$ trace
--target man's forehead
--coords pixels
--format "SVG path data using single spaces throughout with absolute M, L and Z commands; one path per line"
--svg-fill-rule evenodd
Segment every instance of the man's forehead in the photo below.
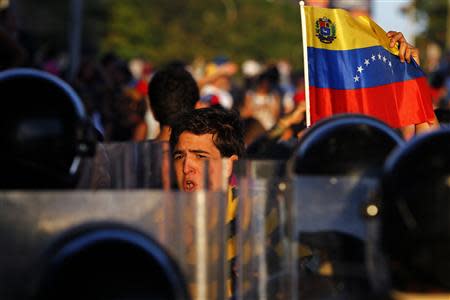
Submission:
M 195 134 L 186 130 L 185 132 L 181 133 L 179 137 L 176 145 L 174 150 L 191 150 L 210 151 L 208 152 L 215 151 L 220 152 L 214 143 L 213 139 L 214 135 L 209 133 L 203 134 Z

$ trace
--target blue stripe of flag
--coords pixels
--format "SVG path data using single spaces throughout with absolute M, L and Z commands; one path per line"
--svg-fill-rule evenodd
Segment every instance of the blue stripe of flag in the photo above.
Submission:
M 308 47 L 308 61 L 310 86 L 321 88 L 344 89 L 355 89 L 373 87 L 409 80 L 424 76 L 426 75 L 415 62 L 409 63 L 402 63 L 399 58 L 380 46 L 348 50 L 330 50 Z

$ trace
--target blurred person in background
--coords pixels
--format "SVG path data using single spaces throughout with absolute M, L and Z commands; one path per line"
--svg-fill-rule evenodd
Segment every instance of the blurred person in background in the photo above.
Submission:
M 155 73 L 148 85 L 148 93 L 150 108 L 156 121 L 160 123 L 160 130 L 158 135 L 155 140 L 168 142 L 171 134 L 171 128 L 176 119 L 178 114 L 192 111 L 200 97 L 197 83 L 191 74 L 183 66 L 173 65 L 169 66 Z
M 105 105 L 111 108 L 111 118 L 105 122 L 108 129 L 107 134 L 109 141 L 141 141 L 146 139 L 146 127 L 145 116 L 147 109 L 147 105 L 145 97 L 142 93 L 136 92 L 133 78 L 128 66 L 127 62 L 118 57 L 115 53 L 111 52 L 106 54 L 101 58 L 100 65 L 100 70 L 105 81 L 106 86 L 112 91 L 112 95 Z
M 251 59 L 250 59 L 243 62 L 241 67 L 243 76 L 244 78 L 243 88 L 246 90 L 253 88 L 255 85 L 258 77 L 264 70 L 264 69 L 263 65 L 259 62 L 255 60 Z
M 110 99 L 113 97 L 113 92 L 109 85 L 107 84 L 99 65 L 94 56 L 90 54 L 85 54 L 82 58 L 78 71 L 72 83 L 73 87 L 77 91 L 85 106 L 88 116 L 90 117 L 98 131 L 106 138 L 108 138 L 107 134 L 109 130 L 107 122 L 111 119 L 111 108 L 109 104 Z
M 24 47 L 20 43 L 18 39 L 18 30 L 17 25 L 16 18 L 11 8 L 7 7 L 0 7 L 0 70 L 4 70 L 10 68 L 21 66 L 25 63 L 29 56 L 30 55 Z
M 447 97 L 448 93 L 448 89 L 446 85 L 445 84 L 446 76 L 445 72 L 441 71 L 435 71 L 429 75 L 429 79 L 432 96 L 433 106 L 433 108 L 442 108 L 446 107 L 448 103 L 448 99 Z
M 238 68 L 236 64 L 223 57 L 218 57 L 212 62 L 207 64 L 205 68 L 205 76 L 197 79 L 200 89 L 201 102 L 199 102 L 199 107 L 204 107 L 218 105 L 229 110 L 234 106 L 234 100 L 231 93 L 232 85 L 232 76 L 236 74 Z
M 128 62 L 128 66 L 131 73 L 133 77 L 133 84 L 134 88 L 133 93 L 136 97 L 140 97 L 144 98 L 144 101 L 148 104 L 148 88 L 148 84 L 150 80 L 153 75 L 153 68 L 150 62 L 142 58 L 133 58 Z M 140 125 L 136 128 L 135 132 L 135 136 L 139 136 L 140 140 L 149 139 L 154 139 L 159 133 L 159 123 L 155 119 L 151 111 L 149 105 L 147 104 L 147 109 L 145 113 L 145 122 L 140 123 Z
M 291 75 L 292 71 L 292 67 L 291 65 L 287 60 L 281 59 L 276 63 L 276 67 L 278 71 L 279 75 L 279 88 L 281 92 L 281 96 L 284 96 L 285 93 L 290 92 L 292 91 L 294 87 L 293 87 Z
M 263 126 L 265 130 L 268 130 L 274 126 L 280 117 L 281 111 L 280 113 L 281 103 L 280 96 L 274 87 L 271 75 L 268 70 L 259 76 L 254 89 L 248 90 L 245 96 L 244 103 L 241 109 L 241 115 L 243 118 L 252 117 L 259 121 Z
M 284 114 L 288 114 L 292 112 L 296 106 L 305 101 L 305 86 L 303 72 L 299 70 L 291 73 L 292 90 L 285 93 L 282 99 L 283 104 Z

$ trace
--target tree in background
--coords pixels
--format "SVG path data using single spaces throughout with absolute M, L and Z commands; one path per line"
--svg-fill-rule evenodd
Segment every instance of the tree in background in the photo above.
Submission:
M 298 6 L 295 2 L 250 0 L 245 1 L 227 0 L 218 1 L 198 0 L 175 1 L 155 0 L 157 1 L 139 0 L 127 1 L 113 0 L 110 9 L 110 20 L 107 24 L 107 34 L 101 43 L 103 52 L 107 49 L 116 49 L 122 55 L 129 58 L 138 55 L 142 55 L 156 62 L 166 61 L 175 57 L 190 60 L 200 56 L 208 59 L 220 54 L 241 60 L 251 57 L 265 60 L 283 58 L 287 58 L 295 63 L 301 59 L 300 35 L 300 19 Z
M 450 49 L 450 26 L 448 16 L 449 6 L 448 8 L 449 0 L 435 0 L 431 1 L 427 0 L 413 0 L 410 4 L 404 7 L 404 11 L 405 15 L 411 17 L 419 24 L 424 24 L 424 26 L 416 37 L 415 44 L 421 51 L 425 67 L 430 63 L 426 55 L 427 49 L 431 44 L 442 49 Z
M 285 58 L 298 67 L 301 63 L 301 35 L 298 2 L 289 0 L 248 0 L 244 1 L 232 0 L 211 1 L 207 0 L 187 0 L 181 1 L 153 0 L 90 0 L 84 2 L 83 48 L 100 53 L 114 51 L 127 60 L 137 56 L 144 57 L 157 65 L 175 58 L 190 61 L 197 57 L 210 59 L 218 55 L 225 55 L 237 61 L 252 58 L 263 60 L 273 60 Z M 22 25 L 34 34 L 44 47 L 67 48 L 68 17 L 69 1 L 53 0 L 17 0 Z
M 446 33 L 450 28 L 447 29 L 447 12 L 448 0 L 435 0 L 431 1 L 427 0 L 416 0 L 412 2 L 414 4 L 410 9 L 415 6 L 416 13 L 416 17 L 419 21 L 421 20 L 425 20 L 427 26 L 423 30 L 418 37 L 419 40 L 437 42 L 440 46 L 444 47 L 446 44 Z

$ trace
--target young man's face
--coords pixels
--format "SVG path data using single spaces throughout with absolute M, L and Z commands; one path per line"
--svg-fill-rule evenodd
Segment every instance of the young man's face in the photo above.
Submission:
M 207 188 L 213 191 L 217 191 L 222 189 L 223 183 L 231 175 L 232 167 L 232 162 L 237 159 L 236 155 L 223 159 L 219 151 L 213 142 L 213 134 L 208 134 L 196 135 L 190 132 L 185 131 L 179 137 L 178 142 L 175 147 L 173 153 L 173 157 L 175 172 L 178 186 L 182 191 L 191 192 Z M 205 167 L 206 161 L 208 165 L 207 170 Z M 209 187 L 204 187 L 206 183 Z

